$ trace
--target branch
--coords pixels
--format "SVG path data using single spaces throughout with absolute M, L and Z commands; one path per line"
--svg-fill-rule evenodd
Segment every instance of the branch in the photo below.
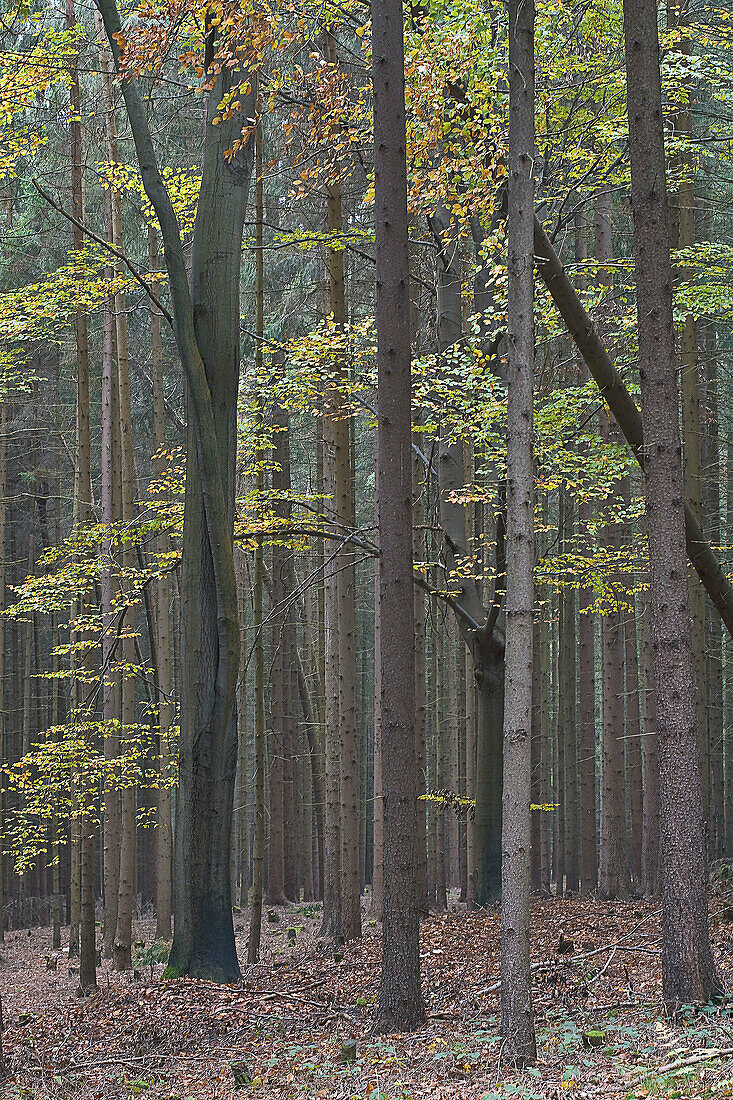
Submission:
M 565 271 L 543 227 L 535 215 L 534 228 L 534 246 L 538 270 L 582 357 L 640 466 L 643 471 L 645 457 L 642 418 L 634 400 L 605 348 L 595 327 Z M 687 555 L 729 633 L 733 636 L 733 587 L 687 502 L 684 507 Z
M 51 196 L 41 187 L 36 178 L 32 178 L 32 182 L 34 186 L 48 204 L 84 233 L 124 263 L 134 278 L 144 290 L 155 306 L 166 319 L 172 329 L 173 321 L 170 314 L 153 293 L 150 287 L 138 272 L 135 267 L 122 252 L 69 213 L 53 200 Z

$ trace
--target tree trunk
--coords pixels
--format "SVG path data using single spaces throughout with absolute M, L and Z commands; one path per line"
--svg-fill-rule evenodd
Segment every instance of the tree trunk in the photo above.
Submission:
M 509 0 L 508 280 L 508 326 L 509 334 L 507 437 L 507 523 L 505 691 L 503 741 L 501 964 L 501 1032 L 505 1045 L 504 1054 L 512 1063 L 524 1065 L 535 1061 L 536 1051 L 531 988 L 530 949 L 531 742 L 534 586 L 534 490 L 533 423 L 534 330 L 533 312 L 534 94 L 534 5 L 532 0 Z
M 361 937 L 358 826 L 358 771 L 355 704 L 356 666 L 355 572 L 353 548 L 344 538 L 354 526 L 354 475 L 350 434 L 351 419 L 343 390 L 348 384 L 348 362 L 339 360 L 336 364 L 337 380 L 326 396 L 327 414 L 333 421 L 331 428 L 333 447 L 334 497 L 332 505 L 342 542 L 334 564 L 337 574 L 338 698 L 338 736 L 340 743 L 340 766 L 339 787 L 340 809 L 340 932 L 348 940 Z M 346 324 L 346 301 L 342 247 L 330 247 L 328 256 L 330 309 L 334 326 L 343 331 Z M 337 174 L 328 187 L 327 218 L 329 233 L 337 237 L 343 235 L 343 222 L 340 179 Z M 326 58 L 335 67 L 337 63 L 335 40 L 331 31 L 326 31 Z
M 262 540 L 257 538 L 253 556 L 253 664 L 254 686 L 253 745 L 253 773 L 252 778 L 254 811 L 252 857 L 252 888 L 250 898 L 250 919 L 248 937 L 247 961 L 250 966 L 258 962 L 261 931 L 261 920 L 264 886 L 265 830 L 265 773 L 266 739 L 264 700 L 264 658 L 262 637 L 263 585 L 263 557 Z M 261 377 L 263 358 L 264 320 L 263 187 L 263 162 L 261 110 L 261 99 L 258 98 L 255 131 L 255 260 L 256 264 L 255 283 L 255 373 L 257 378 Z M 256 464 L 255 487 L 258 501 L 262 500 L 264 492 L 264 467 L 261 461 Z M 260 398 L 260 418 L 262 405 Z
M 237 980 L 240 974 L 233 933 L 229 858 L 237 745 L 235 699 L 239 664 L 236 580 L 232 549 L 236 445 L 236 416 L 239 370 L 239 286 L 242 231 L 251 175 L 253 141 L 229 161 L 224 154 L 254 114 L 254 78 L 241 91 L 241 112 L 222 122 L 217 109 L 225 92 L 245 75 L 226 68 L 214 81 L 209 95 L 202 177 L 194 231 L 191 286 L 195 341 L 204 369 L 204 379 L 194 356 L 186 360 L 190 411 L 181 586 L 181 734 L 176 839 L 176 913 L 174 938 L 167 972 L 225 982 Z
M 113 302 L 109 299 L 103 314 L 102 388 L 102 521 L 111 528 L 107 553 L 113 553 L 111 530 L 119 522 L 120 490 L 119 472 L 120 468 L 118 391 L 115 343 Z M 120 679 L 116 666 L 119 656 L 116 652 L 116 627 L 119 610 L 114 607 L 118 597 L 116 580 L 111 563 L 102 570 L 101 588 L 103 686 L 102 701 L 105 724 L 104 741 L 105 760 L 110 764 L 119 757 Z M 104 809 L 104 841 L 103 864 L 104 902 L 103 947 L 105 958 L 112 958 L 117 924 L 117 906 L 119 882 L 120 838 L 120 794 L 115 777 L 111 776 L 106 780 L 103 793 Z M 105 191 L 107 239 L 112 242 L 112 214 L 110 193 Z M 112 277 L 113 271 L 108 267 L 108 276 Z
M 578 815 L 578 759 L 577 746 L 575 590 L 569 586 L 560 592 L 558 675 L 558 702 L 559 724 L 558 736 L 562 739 L 564 771 L 559 777 L 562 784 L 561 808 L 564 831 L 561 841 L 564 851 L 565 880 L 564 893 L 577 894 L 579 887 Z M 560 511 L 560 533 L 562 553 L 572 553 L 573 520 L 566 491 L 561 490 Z
M 325 640 L 324 659 L 325 681 L 324 716 L 325 768 L 324 854 L 323 905 L 322 935 L 341 936 L 341 911 L 340 866 L 341 860 L 340 819 L 339 706 L 338 589 L 340 580 L 334 555 L 327 552 L 324 568 L 324 610 Z M 335 455 L 334 422 L 331 417 L 323 417 L 323 493 L 326 500 L 335 498 Z
M 380 556 L 378 560 L 380 633 L 381 743 L 384 841 L 383 850 L 383 952 L 376 1025 L 383 1033 L 416 1027 L 425 1017 L 420 980 L 419 929 L 416 862 L 417 786 L 415 751 L 415 690 L 412 525 L 410 303 L 409 282 L 403 20 L 400 0 L 382 0 L 372 12 L 372 68 L 375 186 L 377 366 L 378 370 L 377 501 Z
M 156 583 L 156 631 L 158 674 L 158 689 L 159 773 L 161 781 L 157 796 L 156 861 L 156 937 L 166 942 L 171 940 L 172 898 L 172 802 L 169 775 L 171 760 L 170 729 L 174 715 L 173 697 L 173 679 L 171 665 L 170 581 L 168 572 L 164 572 Z M 166 471 L 165 446 L 165 400 L 161 330 L 161 315 L 155 306 L 151 306 L 151 357 L 153 392 L 153 420 L 156 455 L 155 474 L 162 479 Z M 157 232 L 153 226 L 148 226 L 149 269 L 156 272 L 159 268 Z M 159 538 L 159 553 L 164 556 L 169 550 L 170 538 L 164 531 Z
M 698 745 L 687 582 L 678 389 L 674 342 L 665 165 L 656 0 L 624 0 L 624 21 L 639 347 L 643 430 L 646 438 L 645 473 L 651 590 L 653 657 L 659 731 L 660 795 L 660 849 L 662 869 L 662 976 L 664 1001 L 669 1006 L 708 1000 L 722 988 L 715 967 L 709 936 L 705 839 L 698 757 Z
M 75 322 L 77 383 L 75 490 L 75 524 L 82 531 L 92 520 L 91 459 L 89 369 L 87 318 L 83 310 L 77 310 Z M 94 866 L 95 848 L 95 829 L 91 803 L 94 796 L 92 791 L 83 791 L 84 808 L 79 823 L 79 908 L 80 990 L 85 993 L 96 987 L 95 896 Z M 71 113 L 70 130 L 72 173 L 72 213 L 81 226 L 84 222 L 83 173 L 83 152 L 81 122 L 81 97 L 77 61 L 75 57 L 70 70 L 70 93 Z M 89 720 L 87 698 L 88 688 L 83 678 L 76 680 L 75 701 L 76 720 L 82 722 Z M 74 0 L 66 0 L 66 26 L 70 29 L 76 26 Z M 84 245 L 82 228 L 73 225 L 73 248 L 80 252 Z M 93 668 L 94 652 L 86 649 L 82 660 L 86 668 Z M 82 616 L 86 610 L 82 604 L 79 609 Z
M 625 718 L 625 756 L 626 786 L 628 794 L 628 860 L 635 892 L 642 893 L 643 790 L 642 781 L 641 731 L 640 712 L 640 691 L 636 629 L 635 598 L 632 591 L 626 595 L 631 608 L 624 614 L 625 690 L 626 713 Z
M 487 906 L 501 897 L 502 738 L 504 695 L 504 641 L 493 634 L 474 649 L 474 671 L 477 689 L 476 782 L 476 799 L 474 821 L 474 841 L 477 866 L 476 901 L 479 906 Z
M 707 655 L 706 684 L 707 688 L 706 731 L 710 763 L 709 853 L 712 860 L 723 858 L 725 851 L 725 807 L 724 784 L 722 649 L 721 623 L 718 616 L 702 597 L 706 613 L 706 651 Z M 718 532 L 722 526 L 720 515 L 720 488 L 721 482 L 719 444 L 719 424 L 717 350 L 712 340 L 706 340 L 705 415 L 703 427 L 703 509 L 710 530 Z
M 654 896 L 662 885 L 659 870 L 659 772 L 657 720 L 652 651 L 650 611 L 647 605 L 641 618 L 641 659 L 643 674 L 643 711 L 644 733 L 642 749 L 643 801 L 642 870 L 643 893 L 646 897 Z
M 0 402 L 0 760 L 5 765 L 9 755 L 6 737 L 5 644 L 5 618 L 3 614 L 6 604 L 6 521 L 8 492 L 7 487 L 7 468 L 8 434 L 7 399 Z M 3 852 L 5 832 L 5 799 L 4 784 L 0 784 L 0 865 L 0 943 L 4 943 L 5 919 L 4 911 L 5 897 L 5 861 Z
M 285 557 L 288 551 L 276 542 L 272 548 L 272 586 L 270 594 L 271 641 L 270 658 L 270 739 L 268 876 L 266 901 L 270 906 L 285 905 L 285 783 L 287 686 L 289 646 L 289 612 L 286 604 L 287 596 Z M 274 498 L 273 510 L 284 522 L 288 508 L 282 501 L 285 484 L 285 437 L 287 430 L 287 416 L 279 405 L 273 411 L 274 444 L 272 458 L 272 490 Z

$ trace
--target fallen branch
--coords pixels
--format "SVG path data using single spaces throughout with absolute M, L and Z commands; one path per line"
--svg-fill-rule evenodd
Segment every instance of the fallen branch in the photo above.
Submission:
M 703 1062 L 721 1058 L 733 1057 L 733 1046 L 723 1048 L 707 1049 L 703 1051 L 698 1051 L 688 1057 L 681 1058 L 670 1064 L 659 1067 L 666 1073 L 688 1066 L 696 1065 Z

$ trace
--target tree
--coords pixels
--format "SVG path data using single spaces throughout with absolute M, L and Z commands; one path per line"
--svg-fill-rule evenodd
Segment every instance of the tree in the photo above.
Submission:
M 376 1025 L 385 1032 L 415 1028 L 425 1016 L 420 981 L 419 932 L 416 861 L 417 787 L 414 729 L 415 703 L 412 515 L 410 299 L 409 282 L 403 19 L 401 0 L 378 0 L 372 11 L 372 66 L 375 188 L 377 366 L 378 370 L 377 501 L 379 552 L 378 568 L 380 632 L 379 659 L 382 800 L 383 808 L 383 952 Z
M 265 772 L 266 738 L 264 703 L 264 659 L 262 633 L 263 587 L 263 556 L 262 539 L 258 538 L 255 545 L 253 567 L 253 628 L 254 690 L 255 694 L 253 731 L 254 747 L 253 772 L 254 802 L 254 819 L 252 861 L 252 885 L 247 957 L 248 964 L 255 964 L 259 957 L 264 878 L 265 832 Z M 262 369 L 264 325 L 264 277 L 263 232 L 264 201 L 263 188 L 263 144 L 261 114 L 261 100 L 258 99 L 255 133 L 255 318 L 255 367 L 258 374 Z M 260 453 L 256 453 L 257 462 L 255 478 L 256 488 L 261 498 L 264 488 L 264 471 Z
M 654 676 L 657 706 L 660 783 L 660 855 L 662 866 L 662 979 L 664 1001 L 671 1006 L 708 1000 L 721 989 L 709 939 L 705 833 L 700 779 L 686 554 L 678 389 L 672 309 L 672 284 L 656 0 L 624 0 L 624 31 L 627 86 L 642 416 L 645 441 L 645 487 L 649 552 Z
M 531 991 L 530 944 L 530 860 L 531 826 L 530 801 L 534 584 L 534 493 L 533 432 L 534 324 L 533 308 L 534 126 L 534 5 L 532 0 L 509 0 L 508 275 L 508 344 L 506 631 L 503 749 L 501 962 L 501 1030 L 509 1060 L 523 1065 L 535 1061 L 536 1051 Z
M 254 114 L 254 77 L 226 68 L 215 75 L 207 98 L 204 162 L 196 219 L 190 292 L 178 221 L 160 172 L 137 78 L 125 71 L 122 89 L 145 190 L 158 218 L 168 271 L 174 334 L 187 382 L 190 406 L 182 584 L 181 738 L 176 848 L 176 915 L 174 939 L 168 966 L 168 976 L 187 974 L 219 981 L 233 981 L 240 975 L 233 935 L 229 857 L 237 747 L 235 705 L 239 660 L 236 578 L 232 545 L 236 405 L 239 368 L 239 278 L 242 230 L 251 174 L 251 142 L 227 163 L 224 156 Z M 115 0 L 98 1 L 117 71 L 123 69 L 120 41 L 123 30 Z M 234 110 L 224 121 L 217 114 L 223 95 L 247 81 L 241 95 L 241 115 Z

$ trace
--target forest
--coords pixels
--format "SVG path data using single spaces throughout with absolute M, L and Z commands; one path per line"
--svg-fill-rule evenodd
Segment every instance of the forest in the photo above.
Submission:
M 243 1096 L 359 1100 L 733 1097 L 733 156 L 733 23 L 728 5 L 695 0 L 195 0 L 0 0 L 0 1096 L 15 1100 L 219 1100 Z

